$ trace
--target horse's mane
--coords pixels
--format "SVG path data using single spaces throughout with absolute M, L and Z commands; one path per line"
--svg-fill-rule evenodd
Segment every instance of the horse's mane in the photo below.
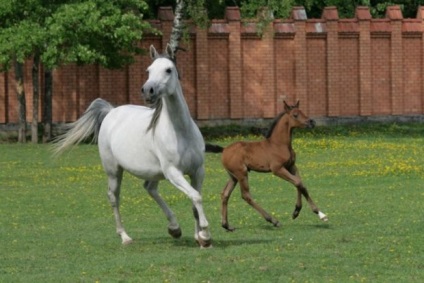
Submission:
M 276 126 L 279 121 L 286 113 L 285 111 L 284 111 L 279 114 L 279 115 L 275 117 L 272 123 L 265 136 L 266 138 L 270 138 Z

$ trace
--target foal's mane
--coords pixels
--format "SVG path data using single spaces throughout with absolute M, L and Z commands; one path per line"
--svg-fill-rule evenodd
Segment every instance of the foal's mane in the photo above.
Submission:
M 279 114 L 279 115 L 275 117 L 272 123 L 265 136 L 266 138 L 270 138 L 273 132 L 273 131 L 281 118 L 287 113 L 284 111 Z
M 148 105 L 152 108 L 155 109 L 153 116 L 147 129 L 147 133 L 151 128 L 153 131 L 154 132 L 160 116 L 163 104 L 161 97 L 160 99 L 157 99 L 152 105 Z M 154 59 L 154 61 L 158 59 L 159 58 L 165 58 L 173 62 L 173 63 L 176 68 L 176 62 L 175 58 L 171 58 L 169 55 L 165 54 L 163 54 L 156 56 Z M 180 79 L 178 69 L 177 71 L 178 79 Z

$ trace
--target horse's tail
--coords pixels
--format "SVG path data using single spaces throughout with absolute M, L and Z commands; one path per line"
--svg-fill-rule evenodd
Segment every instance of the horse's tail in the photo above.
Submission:
M 206 143 L 205 146 L 205 152 L 218 153 L 222 153 L 224 149 L 224 148 L 218 145 L 217 145 Z
M 63 134 L 54 139 L 54 143 L 53 148 L 54 155 L 58 156 L 73 146 L 92 136 L 92 141 L 97 141 L 98 136 L 101 124 L 106 116 L 114 107 L 109 103 L 102 99 L 98 98 L 93 101 L 82 116 L 76 121 L 67 125 L 67 131 Z

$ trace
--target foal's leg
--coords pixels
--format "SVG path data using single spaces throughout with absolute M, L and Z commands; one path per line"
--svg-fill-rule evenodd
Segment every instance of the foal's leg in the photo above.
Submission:
M 298 196 L 296 205 L 295 209 L 293 213 L 293 218 L 296 218 L 298 215 L 302 206 L 301 199 L 302 194 L 308 202 L 313 212 L 317 214 L 322 221 L 328 221 L 328 217 L 322 212 L 319 209 L 315 204 L 309 194 L 307 188 L 303 184 L 297 168 L 294 164 L 290 169 L 290 171 L 283 167 L 279 168 L 279 170 L 272 170 L 274 174 L 292 183 L 296 187 L 298 192 Z
M 247 175 L 239 179 L 240 186 L 242 195 L 242 198 L 250 205 L 254 208 L 262 215 L 265 220 L 271 223 L 276 227 L 277 227 L 281 226 L 278 220 L 274 218 L 260 206 L 252 199 L 249 188 L 248 179 Z
M 168 227 L 168 232 L 172 237 L 177 238 L 181 237 L 181 230 L 174 213 L 172 211 L 160 195 L 158 191 L 158 181 L 145 181 L 144 186 L 144 187 L 152 198 L 156 201 L 165 214 L 169 222 Z
M 222 227 L 226 229 L 228 231 L 234 231 L 235 229 L 236 228 L 230 226 L 228 220 L 228 203 L 229 199 L 237 184 L 237 179 L 230 175 L 230 180 L 228 181 L 221 194 L 221 200 L 222 204 L 221 209 L 221 217 Z
M 184 177 L 180 170 L 174 167 L 167 169 L 165 176 L 176 187 L 184 193 L 191 199 L 197 213 L 194 217 L 198 217 L 195 222 L 198 222 L 199 228 L 200 230 L 195 236 L 196 241 L 203 247 L 207 247 L 211 246 L 211 236 L 209 230 L 209 225 L 204 212 L 202 202 L 202 198 L 199 189 L 203 181 L 204 171 L 201 167 L 193 178 L 192 183 L 199 187 L 197 188 L 198 190 L 194 189 L 187 181 Z
M 133 241 L 127 234 L 122 224 L 121 218 L 119 210 L 120 196 L 120 189 L 122 178 L 123 172 L 122 168 L 117 168 L 116 172 L 112 173 L 108 173 L 108 197 L 110 202 L 113 209 L 116 224 L 116 228 L 117 234 L 122 238 L 122 244 L 129 244 Z

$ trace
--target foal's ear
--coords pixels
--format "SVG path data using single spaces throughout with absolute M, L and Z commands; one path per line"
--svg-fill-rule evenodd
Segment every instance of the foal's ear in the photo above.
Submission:
M 150 56 L 152 60 L 156 59 L 158 56 L 158 54 L 156 50 L 152 44 L 150 47 Z
M 300 100 L 297 100 L 296 104 L 292 107 L 294 108 L 299 108 Z
M 289 112 L 291 109 L 291 108 L 284 99 L 283 104 L 284 102 L 284 108 L 285 112 Z
M 174 51 L 169 43 L 168 42 L 166 49 L 166 53 L 169 57 L 170 58 L 173 60 L 175 59 L 174 56 L 175 56 Z

